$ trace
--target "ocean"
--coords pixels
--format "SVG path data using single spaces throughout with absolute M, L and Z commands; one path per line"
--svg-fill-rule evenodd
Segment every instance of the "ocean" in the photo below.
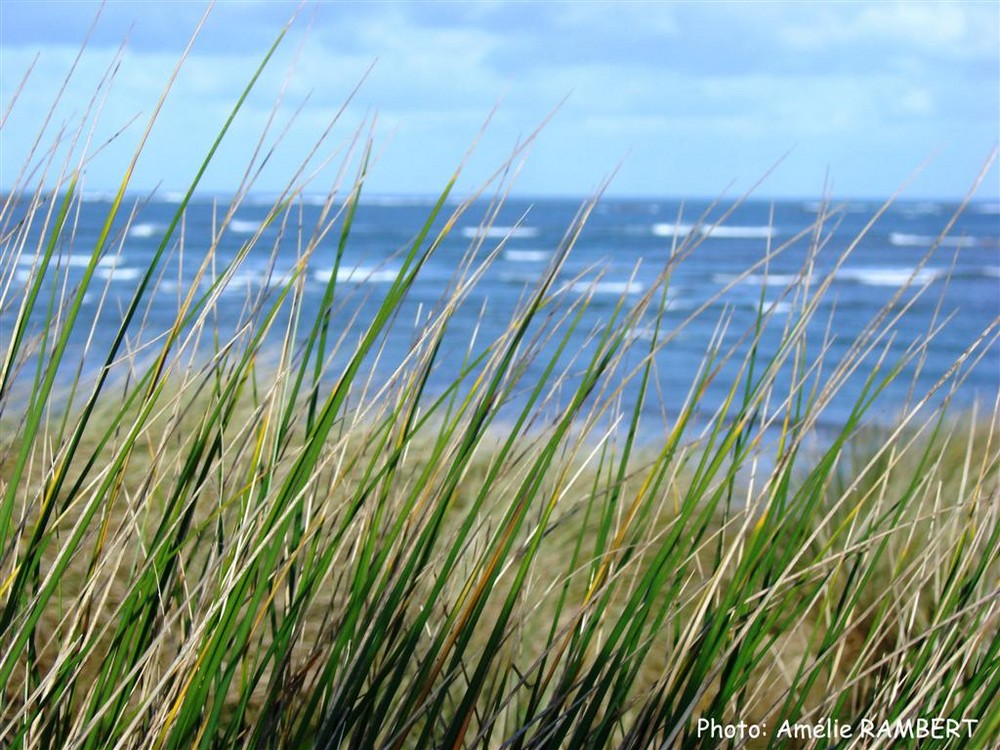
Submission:
M 552 393 L 552 406 L 569 395 L 606 325 L 629 313 L 669 270 L 665 298 L 657 286 L 645 313 L 632 322 L 624 360 L 600 398 L 625 383 L 617 397 L 621 412 L 630 410 L 639 379 L 624 379 L 655 347 L 653 378 L 642 406 L 642 426 L 653 438 L 680 410 L 706 363 L 718 368 L 705 387 L 698 410 L 706 416 L 723 403 L 735 384 L 755 376 L 743 366 L 750 346 L 755 346 L 757 376 L 820 288 L 826 288 L 805 325 L 807 345 L 783 366 L 781 378 L 791 379 L 791 361 L 802 354 L 811 386 L 821 391 L 867 326 L 883 335 L 824 408 L 820 422 L 834 428 L 848 419 L 873 370 L 886 371 L 931 329 L 937 331 L 927 348 L 911 359 L 871 408 L 877 418 L 891 419 L 951 373 L 932 400 L 950 397 L 957 412 L 978 403 L 991 410 L 1000 388 L 1000 350 L 993 327 L 1000 316 L 1000 205 L 975 201 L 958 214 L 955 202 L 896 201 L 866 230 L 881 205 L 873 201 L 820 202 L 799 200 L 728 202 L 604 198 L 597 203 L 573 244 L 550 290 L 556 298 L 540 310 L 532 334 L 543 335 L 588 297 L 559 361 L 566 373 Z M 428 387 L 428 396 L 445 391 L 462 367 L 503 334 L 564 245 L 582 200 L 508 198 L 499 208 L 484 200 L 471 203 L 422 266 L 390 329 L 370 361 L 373 386 L 392 375 L 415 347 L 421 326 L 451 293 L 474 248 L 479 259 L 495 254 L 449 322 Z M 204 325 L 202 349 L 259 323 L 315 235 L 324 200 L 300 198 L 266 224 L 274 197 L 250 196 L 224 221 L 231 199 L 197 196 L 187 207 L 132 322 L 126 349 L 142 361 L 174 322 L 188 291 L 211 295 L 213 281 L 227 274 Z M 331 380 L 399 274 L 406 254 L 426 221 L 435 201 L 409 197 L 362 198 L 337 266 L 343 219 L 336 204 L 293 293 L 282 301 L 266 356 L 274 356 L 291 324 L 300 339 L 320 310 L 327 283 L 336 274 L 337 289 L 330 311 L 330 341 L 345 340 L 326 373 Z M 60 377 L 71 383 L 80 362 L 85 379 L 100 367 L 128 306 L 178 210 L 180 196 L 170 194 L 127 201 L 85 296 Z M 36 274 L 39 224 L 24 226 L 26 199 L 11 202 L 4 222 L 0 282 L 3 290 L 0 333 L 5 354 L 26 292 Z M 79 284 L 111 205 L 110 196 L 92 195 L 76 203 L 58 250 L 58 266 L 45 277 L 39 299 L 59 298 Z M 509 396 L 512 410 L 527 397 L 559 340 L 559 334 L 537 349 Z M 30 387 L 34 360 L 27 360 L 15 379 L 20 388 Z M 434 225 L 426 246 L 458 203 L 451 202 Z M 44 316 L 35 315 L 27 330 L 37 338 Z M 956 361 L 978 340 L 979 346 L 955 369 Z M 213 244 L 213 262 L 201 267 Z

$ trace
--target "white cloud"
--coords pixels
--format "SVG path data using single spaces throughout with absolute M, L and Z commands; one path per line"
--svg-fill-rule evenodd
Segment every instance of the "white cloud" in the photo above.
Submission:
M 968 36 L 969 27 L 966 9 L 953 3 L 919 3 L 894 2 L 881 4 L 870 4 L 863 6 L 853 25 L 852 34 L 856 36 L 867 36 L 893 39 L 916 43 L 942 49 L 959 49 Z
M 376 57 L 377 64 L 341 123 L 341 138 L 375 110 L 379 113 L 379 134 L 393 142 L 383 165 L 387 190 L 395 181 L 409 189 L 437 162 L 451 169 L 495 104 L 503 100 L 489 132 L 488 154 L 501 154 L 570 94 L 533 158 L 550 167 L 533 172 L 539 184 L 556 185 L 562 174 L 584 175 L 586 160 L 609 168 L 636 143 L 635 158 L 656 164 L 658 148 L 722 155 L 766 149 L 768 160 L 801 142 L 845 154 L 866 143 L 911 150 L 914 165 L 927 155 L 921 149 L 942 139 L 966 138 L 969 150 L 997 139 L 997 9 L 990 3 L 514 3 L 497 1 L 466 6 L 447 3 L 319 3 L 311 28 L 307 9 L 263 76 L 235 127 L 219 179 L 239 167 L 237 153 L 249 151 L 278 94 L 287 85 L 279 123 L 309 95 L 309 103 L 282 155 L 317 137 Z M 144 164 L 143 180 L 178 179 L 180 158 L 203 153 L 291 7 L 282 3 L 222 3 L 181 75 L 157 130 L 160 144 Z M 103 119 L 108 133 L 138 111 L 149 114 L 187 36 L 180 18 L 161 31 L 139 3 L 122 3 L 108 17 L 117 27 L 136 16 L 136 44 L 126 55 Z M 7 154 L 19 154 L 47 105 L 77 49 L 69 43 L 45 44 L 46 24 L 29 20 L 15 27 L 31 38 L 31 44 L 5 44 L 0 51 L 5 96 L 38 47 L 45 48 L 37 72 L 1 139 Z M 83 109 L 114 48 L 101 43 L 89 48 L 57 123 L 72 121 Z M 60 39 L 84 33 L 76 27 L 60 30 Z M 290 75 L 288 69 L 301 43 L 301 55 Z M 547 163 L 544 150 L 561 154 Z M 29 14 L 36 5 L 19 4 Z
M 937 55 L 957 59 L 996 56 L 1000 36 L 997 29 L 997 8 L 990 3 L 928 2 L 898 2 L 823 4 L 809 4 L 810 12 L 792 14 L 777 29 L 778 37 L 792 48 L 805 52 L 842 50 L 856 44 L 882 44 L 886 53 L 897 54 L 900 50 L 932 52 Z
M 935 107 L 932 94 L 927 90 L 923 88 L 912 88 L 901 93 L 899 97 L 898 104 L 900 109 L 903 113 L 922 116 L 932 115 L 935 111 Z

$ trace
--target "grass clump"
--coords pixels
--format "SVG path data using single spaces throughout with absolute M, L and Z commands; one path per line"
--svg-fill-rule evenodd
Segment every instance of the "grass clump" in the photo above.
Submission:
M 660 359 L 689 320 L 668 326 L 664 316 L 672 273 L 710 232 L 679 236 L 670 260 L 638 299 L 622 295 L 579 349 L 573 343 L 594 295 L 559 275 L 595 203 L 585 202 L 550 263 L 498 336 L 443 364 L 442 345 L 450 324 L 503 246 L 485 244 L 508 185 L 502 181 L 449 285 L 400 360 L 386 363 L 386 343 L 423 268 L 461 217 L 484 204 L 452 200 L 453 178 L 398 261 L 398 274 L 347 333 L 335 326 L 352 292 L 338 272 L 370 165 L 370 141 L 358 136 L 314 228 L 295 226 L 308 162 L 271 207 L 264 225 L 280 229 L 271 253 L 297 258 L 289 275 L 250 295 L 238 316 L 220 312 L 222 294 L 264 236 L 258 230 L 230 261 L 218 255 L 220 236 L 253 186 L 254 163 L 226 209 L 169 326 L 149 327 L 149 308 L 163 300 L 166 259 L 191 255 L 183 229 L 188 203 L 233 118 L 229 118 L 179 206 L 106 345 L 88 344 L 74 360 L 74 341 L 96 341 L 81 311 L 86 294 L 107 298 L 97 272 L 119 249 L 142 209 L 126 210 L 129 167 L 96 241 L 80 248 L 74 229 L 81 203 L 81 170 L 47 152 L 38 168 L 58 189 L 31 188 L 30 170 L 2 206 L 4 352 L 0 383 L 0 686 L 0 738 L 10 747 L 703 747 L 698 721 L 767 723 L 768 735 L 736 745 L 795 746 L 776 732 L 782 722 L 900 720 L 931 715 L 979 722 L 966 747 L 989 747 L 997 733 L 998 410 L 952 420 L 946 398 L 914 397 L 892 427 L 878 427 L 868 416 L 879 395 L 929 350 L 935 330 L 892 360 L 887 345 L 908 304 L 898 296 L 862 331 L 843 360 L 829 363 L 810 326 L 831 281 L 790 286 L 784 294 L 795 310 L 781 327 L 762 299 L 755 323 L 735 347 L 719 330 L 680 410 L 650 432 L 643 406 L 654 398 Z M 816 444 L 819 419 L 850 377 L 864 384 L 845 422 Z M 322 242 L 337 254 L 318 311 L 308 306 L 304 282 Z M 934 392 L 947 395 L 997 335 L 994 326 L 969 346 Z M 822 212 L 809 232 L 791 241 L 809 246 L 807 266 L 827 241 L 830 216 Z M 726 367 L 737 371 L 720 405 L 704 395 Z M 86 256 L 83 278 L 69 277 L 67 258 Z M 768 354 L 760 342 L 778 326 L 781 342 Z M 770 247 L 752 274 L 786 247 Z M 11 281 L 29 267 L 24 291 Z

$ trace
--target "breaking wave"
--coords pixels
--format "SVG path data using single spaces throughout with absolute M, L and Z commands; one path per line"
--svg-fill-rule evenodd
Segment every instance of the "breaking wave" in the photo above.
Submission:
M 934 235 L 923 235 L 895 232 L 889 234 L 889 241 L 891 245 L 899 247 L 930 247 L 936 244 L 942 247 L 973 247 L 986 244 L 982 238 L 963 236 L 953 237 L 949 236 L 941 237 Z
M 466 238 L 484 238 L 493 239 L 516 238 L 533 238 L 538 236 L 538 228 L 527 226 L 501 226 L 496 225 L 487 227 L 464 227 L 461 234 Z
M 341 267 L 336 271 L 336 282 L 341 283 L 390 283 L 396 280 L 399 274 L 398 270 L 361 266 Z M 313 273 L 313 279 L 325 283 L 330 281 L 334 273 L 332 269 L 319 269 Z
M 700 225 L 696 227 L 689 224 L 663 223 L 652 224 L 651 230 L 654 236 L 663 237 L 686 237 L 694 231 L 706 238 L 719 239 L 769 239 L 776 235 L 776 229 L 771 225 L 745 226 Z
M 228 229 L 233 232 L 239 234 L 252 234 L 258 231 L 262 225 L 262 221 L 249 220 L 232 219 L 228 225 Z
M 839 281 L 848 281 L 870 286 L 887 286 L 900 287 L 907 284 L 918 286 L 931 283 L 945 277 L 947 273 L 944 269 L 928 268 L 917 269 L 912 267 L 883 267 L 879 268 L 844 268 L 837 271 L 834 277 Z
M 546 251 L 538 250 L 506 250 L 503 257 L 507 260 L 513 262 L 525 262 L 532 263 L 545 262 L 550 258 L 550 254 Z
M 139 223 L 131 226 L 128 231 L 128 236 L 134 238 L 150 238 L 160 234 L 164 231 L 165 227 L 162 225 L 154 223 Z

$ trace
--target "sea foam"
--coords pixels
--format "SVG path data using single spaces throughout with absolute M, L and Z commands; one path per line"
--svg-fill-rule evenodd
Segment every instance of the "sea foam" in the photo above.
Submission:
M 130 281 L 139 278 L 141 274 L 141 270 L 137 268 L 119 267 L 107 267 L 103 268 L 98 268 L 94 274 L 100 278 L 116 281 Z
M 895 232 L 890 232 L 889 241 L 891 245 L 899 247 L 930 247 L 936 244 L 942 247 L 973 247 L 980 244 L 980 239 L 973 237 L 962 236 L 956 237 L 942 237 L 931 235 L 923 235 Z
M 815 281 L 814 277 L 800 274 L 767 273 L 769 274 L 748 274 L 744 276 L 733 274 L 714 274 L 712 278 L 715 283 L 725 284 L 736 283 L 755 286 L 772 286 L 784 287 L 796 284 Z
M 775 227 L 769 225 L 749 226 L 735 226 L 701 225 L 696 228 L 691 224 L 657 223 L 652 225 L 651 230 L 655 237 L 684 237 L 696 230 L 702 237 L 716 239 L 768 239 L 773 237 L 776 233 Z
M 337 270 L 336 279 L 338 283 L 390 283 L 396 280 L 399 274 L 398 270 L 361 266 L 354 267 L 341 267 Z M 315 280 L 325 283 L 329 282 L 333 275 L 333 268 L 329 269 L 320 269 L 314 272 L 313 276 Z
M 842 268 L 836 272 L 835 277 L 838 281 L 848 281 L 870 286 L 887 286 L 900 287 L 907 284 L 918 286 L 931 283 L 944 277 L 947 273 L 943 269 L 927 268 L 916 269 L 912 267 L 875 267 L 871 268 Z
M 550 255 L 547 251 L 537 250 L 507 250 L 503 253 L 505 259 L 512 262 L 527 262 L 531 263 L 544 262 L 548 260 Z
M 65 256 L 53 256 L 52 265 L 60 265 L 67 267 L 86 268 L 90 263 L 92 256 L 85 254 L 70 254 Z M 33 265 L 42 258 L 38 255 L 25 253 L 18 256 L 16 263 L 22 265 Z M 115 266 L 118 262 L 118 258 L 114 256 L 104 256 L 99 259 L 96 266 L 106 268 Z
M 645 287 L 641 282 L 635 281 L 616 281 L 606 280 L 594 282 L 579 281 L 569 285 L 569 289 L 574 292 L 583 294 L 588 293 L 592 293 L 596 295 L 615 295 L 619 296 L 627 294 L 629 295 L 638 294 L 644 291 Z
M 228 229 L 233 232 L 239 234 L 251 234 L 256 232 L 261 228 L 262 221 L 248 220 L 232 219 L 228 225 Z
M 538 228 L 527 226 L 503 226 L 495 225 L 487 227 L 464 227 L 462 230 L 462 235 L 467 238 L 474 238 L 479 237 L 493 239 L 516 238 L 533 238 L 538 236 Z
M 162 225 L 151 223 L 139 223 L 131 226 L 128 231 L 129 237 L 142 239 L 143 238 L 151 238 L 161 233 L 165 229 Z

